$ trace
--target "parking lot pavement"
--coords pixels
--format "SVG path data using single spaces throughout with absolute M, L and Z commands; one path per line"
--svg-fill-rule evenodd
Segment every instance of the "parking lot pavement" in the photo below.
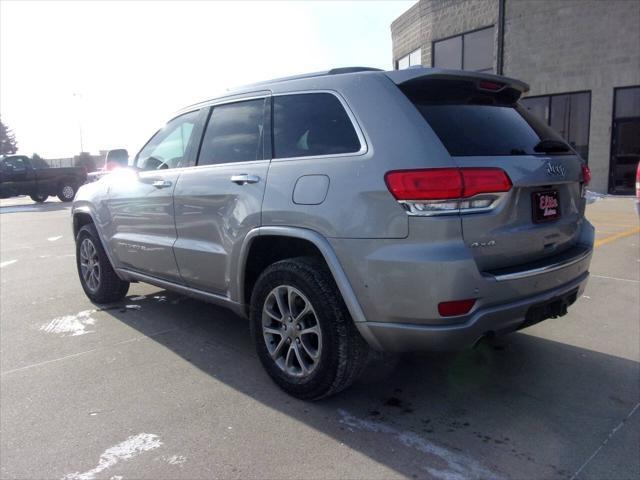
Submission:
M 353 478 L 384 479 L 401 477 L 451 479 L 474 478 L 638 478 L 640 474 L 640 367 L 640 271 L 638 223 L 632 199 L 605 198 L 588 207 L 588 216 L 596 225 L 598 243 L 586 292 L 567 316 L 543 323 L 471 351 L 454 354 L 416 354 L 378 359 L 354 387 L 331 399 L 315 403 L 298 402 L 277 389 L 260 367 L 249 338 L 247 322 L 220 308 L 145 285 L 133 285 L 125 303 L 102 310 L 86 300 L 76 277 L 68 204 L 49 202 L 38 207 L 25 200 L 0 203 L 0 473 L 2 478 Z

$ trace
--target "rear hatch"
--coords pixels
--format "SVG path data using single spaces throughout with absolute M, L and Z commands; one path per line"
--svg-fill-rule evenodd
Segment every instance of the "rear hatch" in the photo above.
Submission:
M 588 171 L 576 152 L 556 133 L 516 103 L 527 85 L 501 77 L 483 75 L 473 76 L 466 72 L 459 75 L 451 73 L 440 75 L 428 74 L 396 82 L 439 138 L 451 156 L 453 162 L 463 173 L 504 171 L 512 184 L 495 192 L 471 193 L 460 202 L 456 213 L 460 216 L 465 244 L 470 248 L 480 270 L 490 272 L 540 261 L 561 254 L 576 245 L 584 211 L 583 190 Z

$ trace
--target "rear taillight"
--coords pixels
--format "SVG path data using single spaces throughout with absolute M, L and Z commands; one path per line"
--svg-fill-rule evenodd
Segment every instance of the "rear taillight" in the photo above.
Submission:
M 585 186 L 589 185 L 589 184 L 591 180 L 591 173 L 589 168 L 586 164 L 582 164 L 582 169 L 583 183 Z
M 387 186 L 392 195 L 405 206 L 410 213 L 418 215 L 427 215 L 486 210 L 493 206 L 499 195 L 510 190 L 512 183 L 505 171 L 498 168 L 443 168 L 440 169 L 402 170 L 389 172 L 384 176 Z

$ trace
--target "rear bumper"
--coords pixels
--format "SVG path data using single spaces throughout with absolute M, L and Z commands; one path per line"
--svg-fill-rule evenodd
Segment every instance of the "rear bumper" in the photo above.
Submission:
M 460 323 L 443 325 L 423 325 L 386 322 L 361 322 L 356 324 L 360 332 L 371 346 L 379 350 L 399 352 L 406 351 L 447 351 L 464 349 L 472 346 L 483 337 L 489 335 L 499 335 L 515 331 L 530 325 L 527 314 L 530 308 L 554 300 L 562 300 L 570 304 L 583 294 L 589 275 L 588 270 L 572 281 L 552 290 L 510 303 L 480 309 L 471 314 Z

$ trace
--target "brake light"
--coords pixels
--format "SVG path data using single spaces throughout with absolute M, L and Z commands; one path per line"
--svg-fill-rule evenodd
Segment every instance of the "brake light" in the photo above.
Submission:
M 388 172 L 385 176 L 385 180 L 388 188 L 394 197 L 398 200 L 431 200 L 454 199 L 462 196 L 463 188 L 463 183 L 462 176 L 459 169 L 454 168 L 450 169 L 441 169 L 417 170 L 396 171 Z
M 463 315 L 467 313 L 471 310 L 475 303 L 477 299 L 467 299 L 463 300 L 458 300 L 454 301 L 442 302 L 438 304 L 438 311 L 441 316 L 445 317 L 452 316 Z
M 512 186 L 511 180 L 503 170 L 498 168 L 442 168 L 439 169 L 401 170 L 388 172 L 385 176 L 385 181 L 391 194 L 413 215 L 424 215 L 447 214 L 461 212 L 467 213 L 483 211 L 493 208 L 501 193 L 509 191 Z
M 462 198 L 467 198 L 484 193 L 495 193 L 506 192 L 510 190 L 512 185 L 511 181 L 507 174 L 503 170 L 496 168 L 467 168 L 461 170 L 463 179 L 464 187 Z
M 478 82 L 478 89 L 485 90 L 494 91 L 498 91 L 505 87 L 505 84 L 486 80 L 482 80 Z
M 591 180 L 591 173 L 589 168 L 586 164 L 582 164 L 582 166 L 583 182 L 585 186 L 589 185 L 589 184 Z

